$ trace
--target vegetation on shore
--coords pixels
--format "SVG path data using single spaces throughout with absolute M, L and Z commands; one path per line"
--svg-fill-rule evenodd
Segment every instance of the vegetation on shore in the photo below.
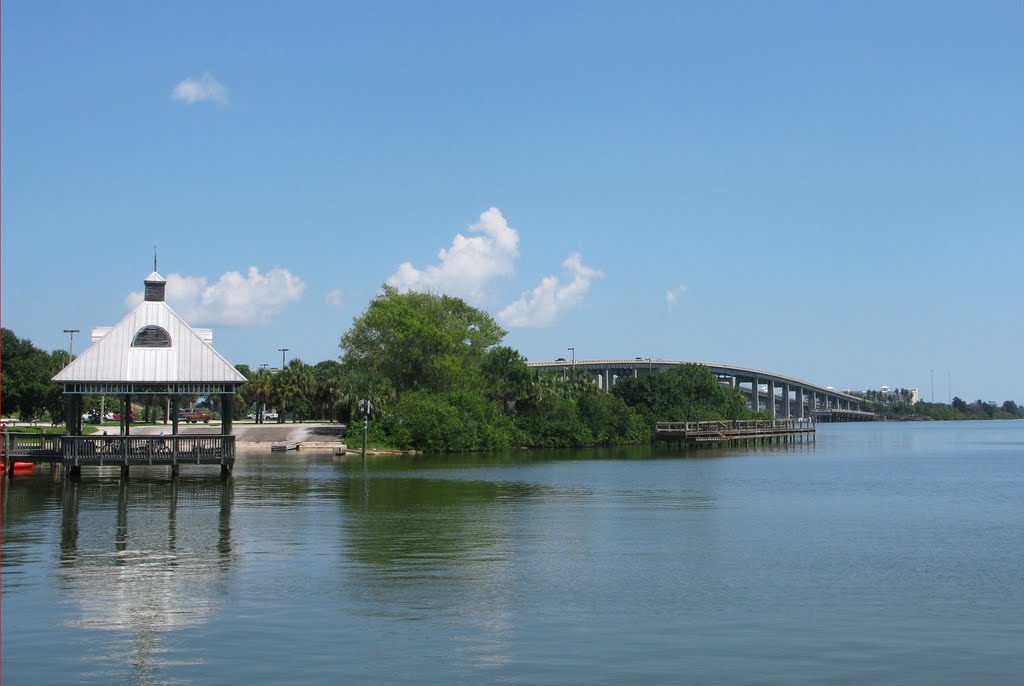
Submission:
M 501 344 L 506 332 L 487 314 L 452 296 L 401 292 L 386 286 L 340 339 L 341 358 L 311 365 L 294 358 L 281 371 L 237 366 L 249 381 L 238 388 L 235 419 L 269 408 L 277 410 L 277 422 L 314 419 L 362 424 L 361 401 L 370 401 L 370 441 L 373 445 L 435 452 L 506 449 L 516 447 L 571 447 L 631 444 L 649 441 L 651 426 L 658 421 L 765 418 L 767 413 L 750 410 L 740 390 L 727 388 L 703 365 L 683 365 L 667 372 L 620 379 L 609 394 L 599 390 L 585 370 L 532 371 L 518 351 Z M 2 406 L 5 416 L 63 422 L 64 405 L 61 389 L 49 380 L 69 361 L 66 351 L 45 352 L 3 328 Z M 952 404 L 910 403 L 910 393 L 866 396 L 862 407 L 886 419 L 983 419 L 1024 417 L 1024 409 L 1009 400 L 1000 405 L 954 399 Z M 137 408 L 139 422 L 162 421 L 166 406 L 162 398 L 149 398 Z M 184 399 L 207 406 L 219 417 L 222 407 L 219 397 Z M 85 412 L 99 411 L 99 396 L 85 398 Z
M 911 402 L 911 393 L 903 389 L 898 389 L 895 393 L 883 394 L 876 392 L 866 393 L 862 402 L 862 410 L 875 413 L 883 420 L 909 421 L 918 420 L 975 420 L 998 419 L 1024 419 L 1024 409 L 1011 400 L 1006 401 L 1001 404 L 979 400 L 969 403 L 955 396 L 950 404 L 919 401 L 915 403 Z

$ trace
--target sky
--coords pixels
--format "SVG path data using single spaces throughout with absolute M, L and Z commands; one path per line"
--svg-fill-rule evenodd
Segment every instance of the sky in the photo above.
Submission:
M 925 400 L 1024 400 L 1022 260 L 1024 217 L 1024 3 L 1018 0 L 975 2 L 418 2 L 69 2 L 8 0 L 2 4 L 0 136 L 2 325 L 46 350 L 67 349 L 71 328 L 77 355 L 93 327 L 115 325 L 139 297 L 156 249 L 171 306 L 196 327 L 213 327 L 215 348 L 236 364 L 279 366 L 282 348 L 309 363 L 338 358 L 340 338 L 384 286 L 455 294 L 492 315 L 509 332 L 503 341 L 531 360 L 594 359 L 646 357 L 748 366 L 840 389 L 918 388 Z

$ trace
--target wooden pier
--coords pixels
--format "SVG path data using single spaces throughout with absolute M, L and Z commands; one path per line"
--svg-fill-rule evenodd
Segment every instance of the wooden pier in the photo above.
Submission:
M 778 443 L 798 441 L 814 440 L 816 431 L 814 421 L 810 419 L 776 419 L 774 420 L 745 420 L 690 422 L 658 422 L 653 431 L 653 437 L 656 442 L 675 442 L 690 445 L 713 444 L 762 443 Z
M 119 465 L 125 475 L 132 465 L 169 465 L 176 475 L 181 464 L 220 465 L 222 474 L 230 473 L 235 460 L 235 437 L 231 435 L 191 435 L 141 436 L 123 435 L 58 436 L 4 432 L 0 450 L 0 456 L 9 476 L 13 476 L 13 470 L 8 468 L 15 462 L 24 462 L 62 466 L 73 475 L 79 474 L 82 466 Z

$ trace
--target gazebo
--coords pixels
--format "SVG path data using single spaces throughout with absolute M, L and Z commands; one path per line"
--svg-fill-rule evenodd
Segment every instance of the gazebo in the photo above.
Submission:
M 76 475 L 84 465 L 118 464 L 126 475 L 130 465 L 172 465 L 172 473 L 177 474 L 179 464 L 219 464 L 224 475 L 231 471 L 236 456 L 232 422 L 236 389 L 247 379 L 212 347 L 212 330 L 193 328 L 168 306 L 165 300 L 166 280 L 154 270 L 145 280 L 144 300 L 114 326 L 93 330 L 92 345 L 53 378 L 53 382 L 62 384 L 67 406 L 66 433 L 61 439 L 62 462 Z M 179 434 L 178 410 L 181 396 L 222 396 L 221 434 Z M 132 397 L 165 396 L 170 399 L 171 435 L 131 436 Z M 82 436 L 83 397 L 87 395 L 113 396 L 121 403 L 121 433 L 114 436 Z

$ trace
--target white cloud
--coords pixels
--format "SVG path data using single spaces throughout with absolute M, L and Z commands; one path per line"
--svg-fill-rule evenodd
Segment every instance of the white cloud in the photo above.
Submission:
M 333 289 L 327 293 L 325 301 L 327 304 L 337 309 L 342 309 L 344 306 L 344 299 L 341 290 L 337 289 Z
M 394 274 L 387 280 L 388 284 L 404 291 L 424 291 L 441 292 L 479 301 L 486 299 L 486 287 L 494 278 L 511 276 L 514 272 L 514 263 L 519 254 L 518 249 L 519 236 L 517 231 L 509 225 L 498 209 L 492 207 L 480 215 L 479 222 L 469 227 L 469 231 L 482 235 L 468 237 L 457 233 L 449 248 L 439 250 L 440 264 L 428 266 L 421 270 L 414 267 L 411 262 L 402 263 Z
M 554 325 L 565 314 L 580 304 L 590 288 L 592 281 L 603 276 L 601 271 L 584 265 L 579 254 L 573 253 L 564 261 L 562 265 L 571 281 L 563 285 L 557 276 L 545 276 L 533 291 L 525 293 L 517 300 L 497 314 L 500 321 L 508 326 L 543 327 Z
M 260 325 L 269 323 L 273 317 L 286 309 L 288 305 L 300 298 L 305 288 L 305 282 L 285 269 L 275 268 L 262 275 L 257 267 L 250 267 L 246 275 L 233 271 L 223 274 L 216 283 L 208 286 L 206 278 L 171 274 L 167 276 L 166 302 L 191 325 Z M 126 306 L 133 307 L 144 300 L 142 292 L 133 292 L 126 299 Z
M 172 93 L 172 98 L 189 104 L 193 104 L 207 100 L 211 100 L 223 105 L 228 103 L 228 96 L 225 88 L 208 73 L 204 73 L 204 75 L 198 79 L 190 77 L 185 79 L 176 85 Z
M 666 290 L 665 299 L 668 310 L 671 311 L 679 298 L 688 290 L 686 286 L 681 285 L 672 289 Z

